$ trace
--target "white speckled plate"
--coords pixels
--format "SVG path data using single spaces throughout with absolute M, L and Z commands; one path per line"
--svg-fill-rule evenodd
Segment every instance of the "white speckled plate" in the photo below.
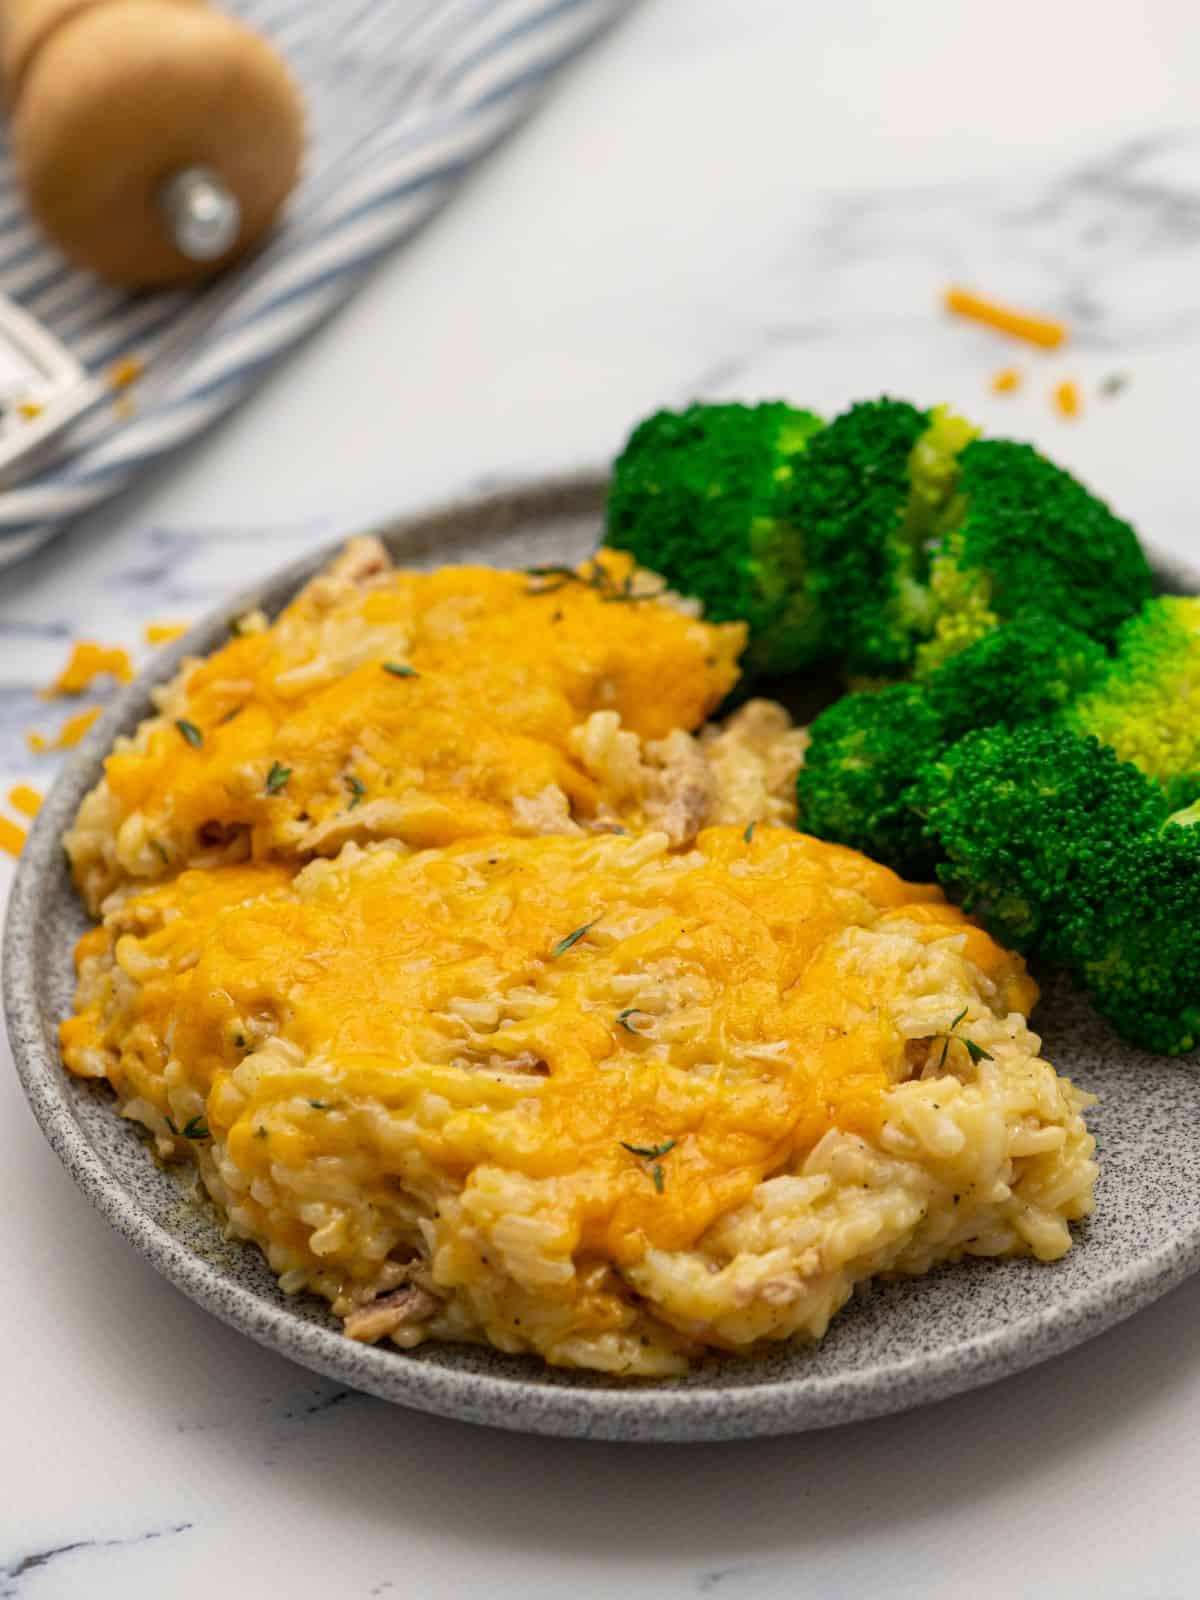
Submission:
M 300 562 L 193 630 L 126 691 L 92 732 L 47 798 L 21 859 L 5 934 L 5 994 L 13 1053 L 31 1105 L 50 1143 L 93 1204 L 169 1279 L 228 1323 L 312 1369 L 398 1403 L 449 1416 L 529 1432 L 633 1440 L 723 1439 L 802 1430 L 904 1409 L 1003 1377 L 1068 1349 L 1136 1311 L 1200 1267 L 1200 1076 L 1195 1059 L 1154 1059 L 1119 1043 L 1077 995 L 1053 990 L 1035 1016 L 1049 1060 L 1102 1098 L 1090 1117 L 1103 1162 L 1098 1210 L 1065 1260 L 1050 1267 L 1027 1261 L 964 1264 L 912 1281 L 876 1286 L 852 1301 L 817 1348 L 786 1348 L 760 1359 L 712 1361 L 685 1379 L 645 1385 L 558 1371 L 480 1349 L 440 1346 L 409 1355 L 346 1340 L 321 1301 L 285 1298 L 254 1248 L 224 1240 L 211 1212 L 156 1165 L 131 1125 L 116 1116 L 107 1091 L 69 1078 L 59 1062 L 54 1025 L 68 1009 L 72 986 L 71 947 L 86 921 L 72 890 L 59 840 L 113 740 L 148 713 L 151 686 L 171 675 L 182 655 L 211 650 L 225 638 L 230 619 L 256 603 L 275 611 L 326 558 Z M 398 561 L 417 565 L 475 559 L 516 566 L 580 558 L 596 541 L 604 481 L 591 477 L 507 491 L 398 524 L 383 533 Z M 1200 591 L 1200 575 L 1157 564 L 1165 588 Z

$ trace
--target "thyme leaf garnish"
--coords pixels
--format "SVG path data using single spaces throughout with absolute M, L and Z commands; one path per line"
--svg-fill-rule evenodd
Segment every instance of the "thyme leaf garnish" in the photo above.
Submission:
M 526 574 L 536 582 L 528 587 L 527 593 L 535 596 L 553 594 L 572 582 L 592 590 L 603 601 L 611 603 L 633 603 L 658 598 L 655 592 L 634 592 L 633 587 L 633 574 L 629 573 L 619 586 L 601 562 L 593 560 L 580 570 L 568 566 L 555 564 L 536 566 L 525 569 Z
M 286 785 L 292 775 L 292 768 L 284 766 L 278 760 L 274 760 L 268 773 L 265 787 L 268 794 L 274 795 L 281 791 Z
M 210 1131 L 202 1116 L 198 1114 L 189 1119 L 182 1129 L 182 1136 L 187 1139 L 195 1141 L 205 1140 L 211 1137 Z
M 624 1141 L 619 1141 L 620 1147 L 636 1157 L 653 1163 L 650 1173 L 656 1193 L 662 1195 L 665 1187 L 665 1172 L 660 1158 L 664 1157 L 677 1145 L 677 1139 L 671 1138 L 659 1145 L 646 1147 L 634 1145 Z
M 543 565 L 526 569 L 527 576 L 538 581 L 536 588 L 532 583 L 527 589 L 527 593 L 534 596 L 553 594 L 570 582 L 587 583 L 585 579 L 571 567 L 563 565 Z
M 200 748 L 203 743 L 203 735 L 200 729 L 193 723 L 185 719 L 177 719 L 175 725 L 178 731 L 187 743 L 194 748 Z
M 591 921 L 577 928 L 556 943 L 550 951 L 551 960 L 564 954 L 580 941 L 598 922 L 601 918 L 597 917 Z
M 656 1160 L 669 1153 L 677 1145 L 677 1140 L 672 1138 L 657 1146 L 647 1147 L 639 1147 L 620 1140 L 621 1147 L 630 1153 L 640 1158 L 651 1160 Z
M 384 671 L 397 678 L 413 678 L 421 676 L 414 668 L 407 664 L 393 661 L 387 661 L 382 664 Z
M 977 1065 L 981 1060 L 995 1060 L 990 1052 L 971 1039 L 958 1035 L 956 1030 L 967 1014 L 968 1007 L 964 1006 L 950 1024 L 945 1033 L 933 1036 L 943 1040 L 943 1046 L 938 1064 L 939 1070 L 945 1066 L 950 1043 L 955 1039 L 964 1046 L 972 1063 Z
M 360 779 L 353 775 L 346 775 L 343 781 L 352 798 L 347 809 L 352 810 L 361 803 L 366 793 L 366 788 Z

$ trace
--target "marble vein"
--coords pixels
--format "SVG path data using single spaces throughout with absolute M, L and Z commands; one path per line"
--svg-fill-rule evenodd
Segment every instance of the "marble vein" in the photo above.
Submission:
M 74 1540 L 27 1553 L 0 1565 L 0 1600 L 15 1600 L 20 1595 L 24 1580 L 39 1570 L 61 1562 L 62 1558 L 88 1552 L 118 1549 L 131 1549 L 190 1531 L 194 1525 L 190 1522 L 182 1522 L 170 1526 L 152 1529 L 139 1534 L 120 1538 Z

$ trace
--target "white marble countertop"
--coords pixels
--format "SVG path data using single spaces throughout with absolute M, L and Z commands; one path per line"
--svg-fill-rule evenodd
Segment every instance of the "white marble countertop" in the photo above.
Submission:
M 480 173 L 445 215 L 245 408 L 141 490 L 0 579 L 0 778 L 47 783 L 54 760 L 25 753 L 22 730 L 62 714 L 34 698 L 77 635 L 134 643 L 147 617 L 188 620 L 239 584 L 347 528 L 483 483 L 603 460 L 639 412 L 694 395 L 786 395 L 821 409 L 880 390 L 955 403 L 992 427 L 1031 437 L 1088 477 L 1163 547 L 1200 557 L 1195 501 L 1200 375 L 1200 131 L 1194 110 L 1200 19 L 1193 0 L 1114 7 L 1087 0 L 1011 0 L 1003 7 L 889 0 L 646 0 L 640 13 L 573 72 L 543 115 Z M 164 1283 L 88 1208 L 40 1138 L 4 1059 L 0 1072 L 0 1171 L 5 1309 L 0 1318 L 0 1597 L 314 1595 L 596 1599 L 613 1595 L 1009 1600 L 1014 1594 L 1169 1600 L 1194 1594 L 1200 1449 L 1200 1280 L 1071 1356 L 990 1389 L 912 1415 L 817 1435 L 736 1446 L 633 1448 L 520 1439 L 408 1414 L 320 1381 L 230 1333 Z M 937 290 L 951 278 L 1066 316 L 1076 333 L 1068 350 L 1036 358 L 936 312 Z M 1069 374 L 1085 385 L 1087 415 L 1070 425 L 1052 413 L 1049 386 Z M 1029 379 L 1012 399 L 989 395 L 989 373 L 1014 361 Z M 1130 380 L 1118 398 L 1097 399 L 1096 384 L 1115 372 Z

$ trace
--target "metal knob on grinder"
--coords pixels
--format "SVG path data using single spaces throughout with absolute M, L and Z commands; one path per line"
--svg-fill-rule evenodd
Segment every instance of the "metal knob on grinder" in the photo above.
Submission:
M 154 287 L 197 280 L 219 270 L 256 245 L 268 231 L 299 176 L 304 144 L 304 111 L 299 91 L 283 62 L 258 34 L 201 0 L 0 0 L 0 56 L 16 169 L 32 212 L 47 235 L 72 261 L 123 287 Z

